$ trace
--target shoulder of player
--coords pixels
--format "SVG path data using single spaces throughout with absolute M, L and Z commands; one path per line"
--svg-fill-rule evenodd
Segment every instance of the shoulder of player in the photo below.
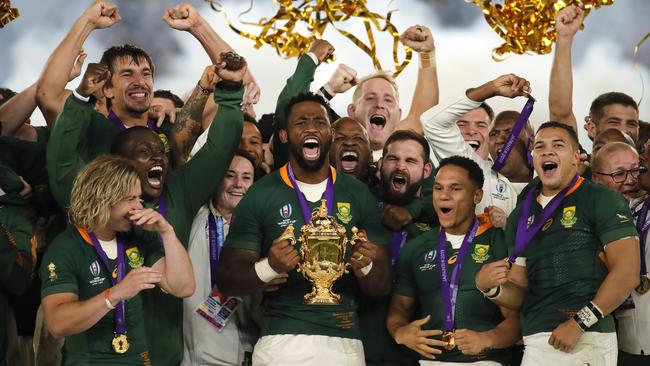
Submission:
M 401 257 L 403 255 L 408 256 L 413 255 L 419 249 L 423 247 L 433 247 L 437 248 L 437 243 L 439 231 L 438 226 L 431 229 L 412 239 L 407 240 L 405 245 L 400 254 Z
M 44 256 L 49 257 L 55 256 L 58 257 L 64 256 L 69 257 L 74 257 L 83 253 L 83 247 L 86 246 L 91 247 L 81 236 L 75 227 L 70 224 L 65 230 L 57 235 L 48 246 Z

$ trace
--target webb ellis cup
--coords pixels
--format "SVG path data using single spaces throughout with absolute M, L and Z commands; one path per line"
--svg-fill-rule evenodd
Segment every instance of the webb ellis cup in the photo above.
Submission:
M 355 226 L 351 228 L 352 235 L 350 239 L 345 236 L 346 231 L 345 227 L 337 223 L 335 217 L 329 216 L 325 200 L 323 199 L 320 206 L 313 211 L 311 221 L 302 227 L 300 237 L 296 240 L 301 243 L 300 247 L 301 261 L 298 267 L 299 272 L 312 283 L 313 287 L 312 291 L 304 296 L 305 303 L 311 305 L 340 305 L 340 295 L 332 292 L 333 283 L 345 273 L 347 273 L 345 259 L 347 243 L 354 245 L 359 241 L 364 240 L 358 236 L 358 230 Z M 293 226 L 289 225 L 285 230 L 281 238 L 289 241 L 292 245 L 296 243 Z

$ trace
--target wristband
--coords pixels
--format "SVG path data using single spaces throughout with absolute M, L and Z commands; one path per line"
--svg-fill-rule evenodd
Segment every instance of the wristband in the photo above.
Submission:
M 214 92 L 214 89 L 212 88 L 205 88 L 200 85 L 200 82 L 197 82 L 197 86 L 201 92 L 201 93 L 206 94 L 210 94 Z
M 371 271 L 373 264 L 373 262 L 369 262 L 371 263 L 361 269 L 360 271 L 362 272 L 364 276 L 369 275 L 367 274 Z
M 257 275 L 263 283 L 267 283 L 271 281 L 279 275 L 270 265 L 268 261 L 268 258 L 264 258 L 263 260 L 256 262 L 254 267 Z
M 314 52 L 310 52 L 306 54 L 312 59 L 312 60 L 316 66 L 319 66 L 320 63 L 318 58 Z
M 436 59 L 435 50 L 434 50 L 427 53 L 419 53 L 420 59 L 420 69 L 433 68 L 437 67 L 436 66 Z
M 103 294 L 104 300 L 106 305 L 108 309 L 113 310 L 115 309 L 115 306 L 111 304 L 110 300 L 109 299 L 110 293 L 110 289 L 106 289 Z
M 318 90 L 317 94 L 321 95 L 327 102 L 331 101 L 334 97 L 335 93 L 331 92 L 328 87 L 327 84 L 325 84 Z
M 591 302 L 582 308 L 575 314 L 573 318 L 576 322 L 583 332 L 587 331 L 590 327 L 597 323 L 599 320 L 603 318 L 603 314 L 593 302 Z
M 485 291 L 480 290 L 486 298 L 490 299 L 494 299 L 499 296 L 501 289 L 501 285 L 499 285 L 497 286 L 492 288 Z
M 85 97 L 80 94 L 75 90 L 77 89 L 73 89 L 72 92 L 75 98 L 76 98 L 81 101 L 88 103 L 90 99 L 90 97 Z

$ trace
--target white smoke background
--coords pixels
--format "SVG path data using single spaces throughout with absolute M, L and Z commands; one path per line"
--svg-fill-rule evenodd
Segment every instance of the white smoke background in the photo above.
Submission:
M 477 86 L 504 73 L 515 73 L 528 79 L 538 102 L 531 118 L 536 127 L 548 119 L 548 85 L 552 55 L 514 55 L 502 62 L 492 61 L 491 50 L 501 44 L 501 39 L 489 28 L 478 8 L 461 0 L 397 0 L 368 2 L 369 9 L 382 14 L 394 8 L 393 21 L 401 32 L 412 24 L 424 24 L 431 28 L 435 38 L 440 89 L 440 104 L 447 105 L 457 99 L 468 87 Z M 650 2 L 646 0 L 617 0 L 614 5 L 592 10 L 586 20 L 585 29 L 576 36 L 574 50 L 574 110 L 580 126 L 593 98 L 608 91 L 624 91 L 638 101 L 642 95 L 641 75 L 634 69 L 633 46 L 649 31 L 647 18 L 650 13 Z M 156 63 L 156 89 L 169 89 L 182 96 L 193 88 L 209 60 L 199 43 L 189 34 L 169 29 L 161 19 L 163 8 L 175 5 L 175 1 L 117 0 L 123 21 L 112 28 L 93 32 L 85 45 L 89 62 L 98 62 L 103 50 L 111 45 L 129 42 L 148 50 Z M 74 21 L 91 2 L 54 0 L 42 1 L 13 0 L 11 5 L 21 10 L 21 16 L 0 30 L 0 71 L 0 85 L 20 91 L 36 81 L 47 59 Z M 262 97 L 256 108 L 257 116 L 273 111 L 278 94 L 295 68 L 296 59 L 282 59 L 269 45 L 255 50 L 252 41 L 239 36 L 228 28 L 222 14 L 214 12 L 206 2 L 196 0 L 192 2 L 222 38 L 246 58 L 262 90 Z M 356 69 L 361 77 L 374 71 L 370 58 L 333 28 L 329 26 L 324 37 L 336 47 L 336 62 L 318 67 L 313 87 L 317 88 L 326 82 L 338 63 L 344 63 Z M 238 18 L 250 5 L 248 1 L 223 1 L 232 20 L 243 29 L 255 33 L 257 28 L 240 25 L 239 20 L 252 21 L 275 14 L 274 2 L 257 0 L 250 12 Z M 650 42 L 647 42 L 636 57 L 647 89 L 640 107 L 640 118 L 647 121 L 650 100 Z M 416 55 L 409 66 L 398 78 L 403 114 L 407 113 L 415 85 L 418 63 Z M 385 69 L 392 69 L 392 37 L 374 30 L 380 59 Z M 507 109 L 519 110 L 523 107 L 524 99 L 495 98 L 489 102 L 497 112 Z M 359 20 L 343 24 L 342 28 L 352 32 L 363 41 L 367 42 L 362 24 Z M 333 105 L 340 115 L 344 115 L 352 92 L 334 98 Z M 586 148 L 591 145 L 583 129 L 579 129 L 581 141 Z M 31 121 L 36 125 L 45 124 L 38 111 Z M 73 81 L 69 87 L 75 87 L 77 82 Z

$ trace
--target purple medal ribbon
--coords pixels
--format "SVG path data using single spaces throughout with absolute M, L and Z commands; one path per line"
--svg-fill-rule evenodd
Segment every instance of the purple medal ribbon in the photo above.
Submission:
M 169 220 L 167 206 L 165 198 L 163 195 L 161 195 L 158 202 L 158 212 L 167 220 Z
M 575 185 L 580 177 L 576 174 L 568 186 L 559 192 L 548 204 L 543 210 L 540 217 L 536 218 L 532 224 L 528 227 L 527 222 L 532 210 L 532 205 L 538 192 L 536 188 L 530 189 L 525 198 L 519 218 L 518 223 L 515 241 L 515 246 L 514 251 L 509 258 L 510 263 L 514 263 L 517 257 L 521 255 L 528 244 L 541 228 L 544 224 L 554 213 L 568 193 L 569 190 Z
M 393 232 L 392 241 L 390 251 L 391 263 L 394 268 L 396 266 L 398 257 L 406 242 L 407 241 L 408 233 L 406 229 L 402 229 L 402 230 Z
M 515 144 L 516 140 L 529 118 L 533 110 L 533 106 L 535 102 L 535 98 L 529 97 L 528 100 L 522 110 L 504 146 L 495 161 L 492 167 L 492 171 L 498 172 L 502 169 Z
M 310 222 L 312 216 L 312 212 L 309 208 L 307 201 L 304 195 L 300 190 L 298 186 L 292 169 L 290 163 L 287 163 L 287 170 L 289 179 L 297 195 L 298 200 L 300 204 L 302 213 L 306 224 Z M 333 211 L 334 191 L 334 187 L 332 175 L 330 167 L 330 172 L 328 176 L 328 179 L 325 193 L 325 197 L 328 214 L 331 215 Z
M 113 286 L 122 281 L 126 274 L 125 259 L 125 243 L 118 237 L 116 237 L 117 247 L 117 278 L 113 278 L 111 269 L 109 259 L 94 233 L 88 232 L 97 254 L 102 262 L 107 272 Z M 125 301 L 123 300 L 115 304 L 115 334 L 126 334 L 125 313 Z
M 448 273 L 447 260 L 447 242 L 444 228 L 440 228 L 439 238 L 438 242 L 441 277 L 441 282 L 442 298 L 444 309 L 444 331 L 450 331 L 454 329 L 455 313 L 455 307 L 459 286 L 461 269 L 464 258 L 468 252 L 470 246 L 473 241 L 479 226 L 478 220 L 475 217 L 470 230 L 466 233 L 457 255 L 456 264 L 452 272 L 450 280 Z
M 647 274 L 647 265 L 645 255 L 645 245 L 648 234 L 650 227 L 650 220 L 647 219 L 647 214 L 650 207 L 650 197 L 644 201 L 642 206 L 639 212 L 636 223 L 636 227 L 640 237 L 640 274 L 643 275 Z
M 222 215 L 215 217 L 210 210 L 208 218 L 209 250 L 210 269 L 211 287 L 213 289 L 217 289 L 217 265 L 224 241 L 224 223 Z
M 108 119 L 112 121 L 115 126 L 120 132 L 125 130 L 127 128 L 126 127 L 118 116 L 112 111 L 110 111 L 108 117 Z M 147 122 L 147 128 L 151 130 L 155 130 L 156 126 L 155 121 L 152 119 L 148 119 Z

